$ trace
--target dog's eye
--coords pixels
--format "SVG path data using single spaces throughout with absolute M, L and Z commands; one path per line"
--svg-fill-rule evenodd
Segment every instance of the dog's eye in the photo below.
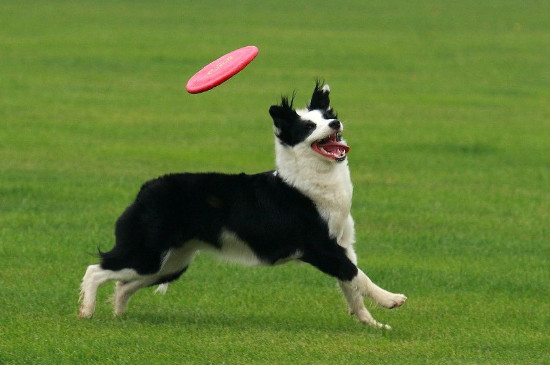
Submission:
M 305 128 L 309 131 L 314 130 L 316 128 L 316 124 L 312 122 L 309 122 L 305 124 Z

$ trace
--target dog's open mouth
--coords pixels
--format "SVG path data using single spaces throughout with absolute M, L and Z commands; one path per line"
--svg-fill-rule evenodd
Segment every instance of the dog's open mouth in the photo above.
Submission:
M 338 132 L 323 139 L 314 142 L 311 146 L 312 149 L 324 157 L 340 162 L 346 159 L 346 156 L 350 149 L 342 140 L 341 136 Z

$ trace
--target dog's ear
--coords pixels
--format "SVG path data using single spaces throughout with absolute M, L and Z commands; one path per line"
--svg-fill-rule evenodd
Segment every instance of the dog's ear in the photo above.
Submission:
M 293 108 L 294 97 L 294 93 L 290 101 L 288 97 L 283 96 L 280 105 L 272 105 L 269 110 L 269 112 L 273 120 L 275 127 L 280 129 L 285 125 L 295 120 L 300 117 Z
M 329 99 L 330 88 L 328 84 L 321 86 L 324 82 L 318 79 L 316 82 L 315 88 L 312 95 L 310 102 L 307 106 L 308 110 L 326 110 L 330 109 L 330 97 Z

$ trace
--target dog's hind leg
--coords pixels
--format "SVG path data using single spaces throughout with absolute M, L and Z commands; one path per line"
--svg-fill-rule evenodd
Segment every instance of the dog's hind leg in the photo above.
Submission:
M 191 263 L 197 251 L 197 244 L 189 243 L 177 249 L 173 249 L 169 250 L 159 259 L 162 263 L 158 272 L 150 275 L 141 277 L 137 280 L 129 282 L 118 281 L 115 288 L 115 293 L 113 298 L 114 310 L 114 315 L 116 316 L 124 314 L 126 310 L 128 302 L 131 296 L 140 289 L 150 285 L 160 284 L 156 292 L 164 293 L 167 288 L 168 283 L 178 279 L 187 269 Z
M 132 281 L 139 278 L 137 272 L 131 269 L 125 269 L 117 271 L 107 270 L 103 269 L 99 264 L 88 266 L 81 285 L 80 300 L 81 304 L 79 313 L 79 317 L 84 318 L 91 318 L 93 315 L 95 310 L 97 291 L 98 287 L 111 280 Z
M 155 276 L 150 276 L 142 279 L 129 282 L 117 281 L 115 288 L 115 291 L 113 299 L 114 309 L 114 315 L 117 316 L 124 314 L 126 310 L 128 302 L 131 296 L 140 289 L 147 286 L 151 285 L 155 283 L 157 279 Z
M 88 318 L 92 317 L 95 310 L 95 305 L 96 299 L 97 289 L 102 283 L 95 280 L 96 273 L 98 273 L 102 270 L 99 264 L 88 266 L 80 287 L 80 294 L 79 301 L 81 304 L 80 308 L 79 317 L 84 318 Z

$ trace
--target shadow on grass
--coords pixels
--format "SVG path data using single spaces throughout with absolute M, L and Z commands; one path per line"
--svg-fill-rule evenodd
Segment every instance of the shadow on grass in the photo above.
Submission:
M 260 331 L 323 332 L 334 334 L 341 333 L 367 332 L 383 336 L 386 331 L 363 326 L 350 316 L 339 314 L 324 314 L 318 317 L 310 313 L 306 314 L 302 312 L 293 315 L 251 312 L 243 313 L 235 312 L 225 313 L 221 312 L 217 313 L 198 309 L 192 309 L 174 313 L 146 312 L 129 313 L 117 320 L 154 326 L 176 325 L 191 328 L 206 330 L 218 330 L 223 327 L 234 331 L 243 331 L 256 330 Z

